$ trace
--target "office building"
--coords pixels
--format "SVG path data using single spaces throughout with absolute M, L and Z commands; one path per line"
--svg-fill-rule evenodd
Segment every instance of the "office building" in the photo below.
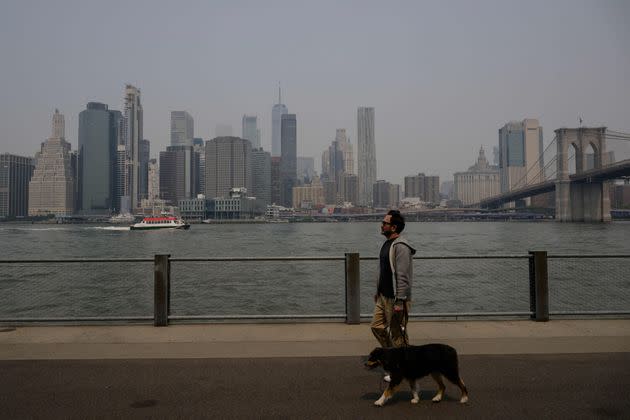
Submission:
M 124 138 L 124 142 L 127 158 L 126 165 L 130 168 L 126 171 L 129 175 L 127 181 L 128 185 L 126 191 L 129 196 L 129 204 L 131 208 L 135 210 L 140 205 L 141 193 L 140 185 L 141 175 L 141 141 L 143 138 L 143 110 L 141 102 L 141 91 L 134 86 L 127 84 L 125 90 L 123 120 Z
M 28 215 L 29 182 L 30 182 L 34 169 L 33 158 L 20 156 L 5 153 L 0 155 L 0 218 L 5 218 L 24 217 Z
M 199 164 L 197 168 L 197 175 L 196 173 L 197 184 L 195 190 L 201 193 L 205 192 L 205 144 L 202 138 L 193 138 L 193 149 L 197 156 L 196 158 L 199 160 Z
M 252 187 L 251 196 L 255 197 L 265 205 L 272 204 L 271 197 L 271 185 L 272 161 L 271 154 L 261 148 L 252 150 L 252 157 L 251 161 L 252 165 Z
M 230 219 L 252 219 L 256 217 L 262 217 L 265 213 L 267 207 L 254 197 L 248 196 L 247 188 L 231 188 L 226 197 L 219 197 L 207 200 L 207 213 L 209 218 L 221 220 Z
M 28 216 L 35 216 L 48 215 L 67 216 L 73 214 L 75 205 L 75 175 L 70 150 L 72 145 L 65 141 L 65 128 L 64 115 L 55 110 L 52 127 L 52 136 L 43 143 L 39 154 L 36 159 L 37 163 L 29 184 Z
M 300 208 L 305 209 L 312 209 L 323 206 L 325 203 L 323 186 L 318 177 L 314 177 L 312 182 L 310 184 L 293 188 L 292 197 L 292 207 L 298 209 Z
M 292 206 L 292 188 L 297 185 L 297 123 L 295 114 L 284 114 L 281 118 L 281 158 L 280 162 L 281 184 L 281 204 L 286 207 Z
M 453 187 L 454 195 L 454 199 L 459 200 L 464 205 L 475 204 L 486 198 L 500 194 L 500 176 L 498 167 L 489 165 L 483 147 L 481 147 L 477 161 L 473 166 L 469 167 L 468 171 L 454 173 L 454 182 Z
M 194 189 L 198 160 L 195 156 L 192 146 L 168 146 L 165 152 L 160 152 L 160 161 L 159 166 L 160 174 L 159 179 L 160 187 L 160 196 L 168 204 L 176 206 L 180 200 L 184 200 L 194 198 L 197 193 Z
M 373 198 L 374 208 L 390 209 L 398 207 L 400 195 L 400 186 L 396 184 L 392 184 L 383 180 L 378 180 L 373 187 Z
M 315 165 L 313 157 L 297 157 L 297 178 L 299 183 L 305 183 L 307 184 L 311 182 L 315 175 Z
M 148 166 L 148 195 L 149 205 L 152 205 L 156 200 L 160 198 L 159 181 L 159 165 L 157 159 L 150 159 Z
M 194 121 L 191 115 L 185 111 L 171 111 L 171 146 L 193 146 L 194 130 Z
M 355 206 L 357 206 L 358 200 L 358 177 L 354 174 L 344 173 L 341 177 L 340 183 L 341 189 L 340 193 L 345 203 L 350 203 Z
M 544 179 L 542 154 L 543 148 L 543 133 L 537 119 L 525 119 L 521 122 L 513 121 L 506 124 L 499 130 L 499 154 L 500 188 L 502 193 L 537 183 Z
M 281 121 L 282 115 L 288 114 L 288 109 L 286 105 L 282 104 L 281 95 L 281 90 L 279 86 L 278 104 L 273 105 L 272 112 L 272 157 L 281 156 Z
M 280 156 L 271 156 L 271 200 L 272 204 L 277 205 L 281 203 L 281 186 L 280 163 L 281 159 Z
M 252 149 L 258 149 L 262 146 L 260 144 L 259 131 L 257 125 L 257 116 L 243 115 L 242 120 L 242 138 L 250 141 L 252 145 Z
M 117 160 L 117 149 L 119 138 L 119 111 L 110 111 L 105 103 L 89 102 L 84 110 L 79 113 L 78 146 L 78 211 L 83 214 L 94 214 L 107 215 L 116 211 L 115 198 L 115 184 Z
M 357 113 L 357 143 L 358 155 L 357 157 L 358 169 L 357 173 L 359 186 L 359 205 L 371 207 L 373 199 L 373 187 L 376 182 L 377 172 L 375 146 L 375 137 L 374 130 L 375 124 L 374 120 L 375 114 L 373 107 L 359 107 Z
M 420 174 L 404 177 L 404 197 L 407 198 L 411 197 L 418 198 L 422 201 L 433 203 L 440 203 L 439 176 L 427 176 L 423 173 L 418 173 Z
M 336 132 L 335 142 L 337 143 L 339 148 L 342 151 L 344 172 L 348 174 L 355 174 L 354 167 L 354 158 L 353 147 L 348 138 L 346 134 L 346 129 L 337 129 Z
M 148 171 L 150 156 L 150 141 L 146 139 L 140 141 L 139 167 L 138 186 L 139 196 L 140 200 L 148 198 Z
M 251 165 L 252 154 L 251 143 L 247 140 L 236 137 L 218 137 L 206 142 L 206 155 L 205 159 L 206 171 L 205 194 L 208 199 L 227 197 L 231 189 L 236 188 L 244 188 L 251 191 L 252 179 L 252 163 Z

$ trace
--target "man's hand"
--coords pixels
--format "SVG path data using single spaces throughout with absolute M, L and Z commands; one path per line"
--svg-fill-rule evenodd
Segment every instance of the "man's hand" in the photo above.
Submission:
M 393 312 L 402 312 L 404 309 L 404 300 L 398 299 L 397 299 L 394 304 L 393 310 L 395 311 Z

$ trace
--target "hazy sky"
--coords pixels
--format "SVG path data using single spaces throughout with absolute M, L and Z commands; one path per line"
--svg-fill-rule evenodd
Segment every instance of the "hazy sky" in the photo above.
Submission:
M 241 135 L 241 115 L 258 114 L 264 149 L 270 150 L 271 107 L 277 100 L 278 81 L 283 85 L 283 101 L 298 120 L 298 156 L 315 156 L 318 173 L 321 153 L 333 140 L 336 128 L 346 128 L 356 151 L 356 115 L 358 106 L 374 106 L 378 178 L 401 184 L 404 176 L 422 172 L 446 179 L 472 165 L 482 144 L 491 160 L 500 127 L 509 120 L 539 118 L 547 143 L 553 139 L 553 129 L 576 126 L 581 115 L 585 125 L 600 125 L 630 133 L 630 0 L 576 1 L 339 1 L 215 1 L 53 1 L 3 0 L 0 6 L 0 151 L 32 156 L 50 134 L 51 116 L 56 107 L 66 116 L 66 138 L 77 148 L 78 114 L 90 100 L 107 103 L 111 109 L 121 109 L 125 83 L 141 88 L 144 111 L 144 137 L 151 141 L 151 153 L 154 157 L 170 143 L 170 110 L 187 110 L 195 119 L 195 136 L 212 139 L 216 124 L 231 124 L 235 135 Z

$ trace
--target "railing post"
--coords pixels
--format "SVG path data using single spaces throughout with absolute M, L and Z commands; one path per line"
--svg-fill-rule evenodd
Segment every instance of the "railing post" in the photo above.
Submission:
M 529 251 L 530 257 L 530 308 L 533 313 L 532 318 L 539 322 L 544 322 L 549 320 L 549 300 L 547 251 Z
M 346 319 L 347 324 L 360 324 L 360 258 L 359 253 L 345 253 L 345 292 L 346 303 L 345 307 Z
M 155 255 L 154 260 L 154 326 L 168 326 L 168 315 L 170 311 L 170 262 L 169 260 L 170 254 L 163 254 L 161 255 Z

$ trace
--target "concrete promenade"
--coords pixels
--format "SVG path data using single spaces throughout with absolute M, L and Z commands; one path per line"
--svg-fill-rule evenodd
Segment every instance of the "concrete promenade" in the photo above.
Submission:
M 420 403 L 412 406 L 408 386 L 403 384 L 393 401 L 383 409 L 372 406 L 384 388 L 379 372 L 363 370 L 360 356 L 365 356 L 375 345 L 368 324 L 348 325 L 341 323 L 178 324 L 160 328 L 144 325 L 93 326 L 0 326 L 0 418 L 408 418 L 630 418 L 630 320 L 563 320 L 541 323 L 529 321 L 415 321 L 409 324 L 411 344 L 441 342 L 453 345 L 460 353 L 461 374 L 469 389 L 471 398 L 467 405 L 459 405 L 457 389 L 447 383 L 447 399 L 438 405 L 430 402 L 436 387 L 429 377 L 422 381 Z

